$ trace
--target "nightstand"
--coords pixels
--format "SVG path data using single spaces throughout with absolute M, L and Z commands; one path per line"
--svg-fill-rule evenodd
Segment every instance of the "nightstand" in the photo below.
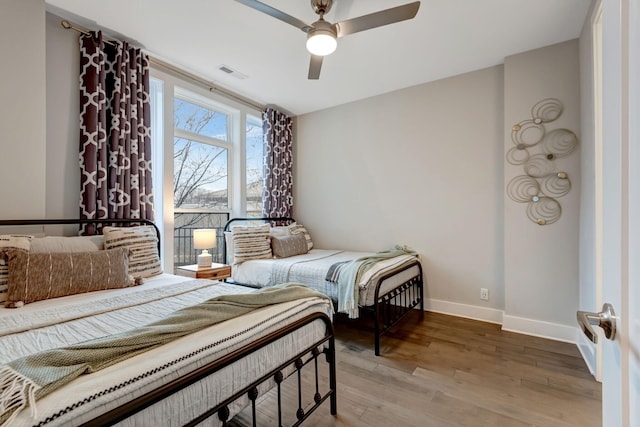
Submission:
M 179 266 L 175 268 L 175 274 L 181 276 L 196 278 L 216 279 L 220 280 L 231 277 L 231 265 L 212 263 L 210 268 L 204 267 L 197 268 L 199 267 L 196 265 L 189 265 Z

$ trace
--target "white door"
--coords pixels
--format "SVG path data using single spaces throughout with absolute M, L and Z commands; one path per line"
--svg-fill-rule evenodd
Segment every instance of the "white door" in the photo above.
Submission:
M 602 200 L 603 230 L 602 262 L 603 280 L 602 298 L 604 303 L 610 303 L 615 310 L 617 331 L 613 340 L 602 339 L 602 379 L 603 425 L 607 427 L 629 426 L 640 427 L 640 73 L 640 0 L 604 0 L 602 28 L 603 64 L 603 196 Z

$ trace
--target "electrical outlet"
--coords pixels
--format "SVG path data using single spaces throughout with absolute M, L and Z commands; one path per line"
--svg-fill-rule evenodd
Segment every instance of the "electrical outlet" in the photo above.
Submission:
M 489 290 L 486 288 L 481 288 L 480 291 L 480 299 L 484 300 L 488 300 L 489 298 Z

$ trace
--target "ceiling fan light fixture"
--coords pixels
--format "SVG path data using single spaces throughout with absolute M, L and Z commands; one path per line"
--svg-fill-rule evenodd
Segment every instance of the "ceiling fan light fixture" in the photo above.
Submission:
M 313 23 L 312 30 L 308 33 L 306 45 L 307 49 L 311 54 L 319 56 L 325 56 L 335 52 L 337 45 L 337 33 L 330 23 L 326 22 L 321 16 L 319 20 Z
M 335 0 L 309 0 L 314 11 L 320 17 L 317 21 L 310 25 L 301 20 L 268 5 L 258 0 L 236 0 L 236 1 L 295 27 L 307 34 L 307 50 L 312 54 L 309 68 L 308 79 L 315 80 L 319 78 L 323 57 L 334 52 L 337 47 L 337 38 L 414 18 L 420 8 L 420 1 L 416 0 L 410 3 L 378 11 L 332 24 L 324 20 L 324 15 L 329 12 Z
M 324 56 L 328 55 L 332 53 L 336 50 L 337 45 L 337 41 L 334 35 L 328 32 L 320 30 L 313 33 L 314 34 L 309 34 L 306 44 L 307 49 L 311 54 L 319 56 Z

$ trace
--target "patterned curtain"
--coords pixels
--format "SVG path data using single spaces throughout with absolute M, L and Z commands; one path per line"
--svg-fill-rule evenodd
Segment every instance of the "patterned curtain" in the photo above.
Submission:
M 263 217 L 290 217 L 292 213 L 293 198 L 292 193 L 292 121 L 290 117 L 271 108 L 267 108 L 263 113 L 264 151 L 263 178 Z
M 140 218 L 153 220 L 153 211 L 150 126 L 149 83 L 149 59 L 140 49 L 130 48 L 126 42 L 104 43 L 101 32 L 80 36 L 81 63 L 80 70 L 80 159 L 81 177 L 80 218 Z M 87 227 L 85 234 L 92 234 L 93 230 Z

